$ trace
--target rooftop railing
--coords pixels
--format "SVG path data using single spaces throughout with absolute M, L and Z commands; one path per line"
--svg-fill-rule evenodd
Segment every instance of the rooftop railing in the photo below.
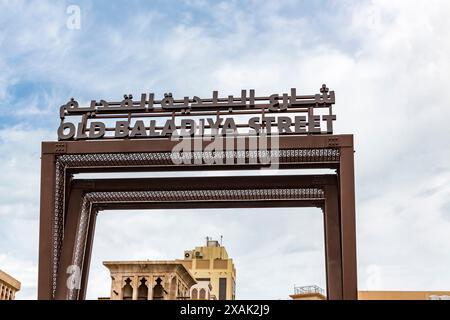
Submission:
M 312 285 L 308 286 L 294 286 L 294 293 L 297 294 L 320 294 L 324 296 L 325 296 L 325 290 L 322 288 L 316 285 Z

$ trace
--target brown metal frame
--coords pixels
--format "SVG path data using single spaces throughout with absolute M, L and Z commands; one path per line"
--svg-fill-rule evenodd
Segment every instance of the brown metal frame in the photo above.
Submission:
M 298 136 L 279 136 L 280 169 L 293 168 L 321 168 L 336 169 L 336 175 L 308 176 L 289 176 L 247 177 L 243 180 L 240 176 L 193 178 L 78 180 L 73 178 L 74 174 L 86 172 L 112 172 L 176 170 L 225 170 L 260 169 L 263 165 L 251 163 L 212 165 L 201 164 L 175 165 L 167 160 L 167 155 L 178 142 L 167 139 L 44 142 L 42 146 L 41 173 L 41 192 L 38 294 L 38 299 L 81 299 L 85 297 L 90 257 L 95 226 L 95 217 L 98 210 L 136 208 L 251 207 L 313 206 L 322 208 L 324 212 L 327 287 L 329 299 L 357 299 L 357 286 L 353 139 L 353 135 L 324 135 Z M 250 199 L 241 191 L 226 195 L 226 199 L 215 200 L 211 197 L 193 201 L 184 199 L 168 200 L 143 199 L 136 201 L 122 201 L 91 202 L 85 216 L 94 218 L 82 221 L 83 209 L 91 194 L 98 192 L 120 192 L 159 191 L 166 195 L 174 191 L 197 193 L 203 190 L 248 190 L 252 188 L 265 193 L 269 188 L 274 196 Z M 65 271 L 77 253 L 81 255 L 82 279 L 81 290 L 74 292 L 67 289 L 66 282 L 68 276 Z M 305 198 L 302 190 L 319 188 L 322 192 Z M 83 230 L 85 248 L 77 248 L 77 239 Z M 225 139 L 245 139 L 245 145 L 249 146 L 248 137 L 230 138 Z

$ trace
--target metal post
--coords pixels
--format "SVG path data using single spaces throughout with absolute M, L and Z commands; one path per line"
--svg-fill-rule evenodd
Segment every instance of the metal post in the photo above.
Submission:
M 86 297 L 87 287 L 89 275 L 91 257 L 92 255 L 92 250 L 95 232 L 96 220 L 98 213 L 97 209 L 93 209 L 91 212 L 91 216 L 89 220 L 89 224 L 88 229 L 86 245 L 85 251 L 82 271 L 81 286 L 79 294 L 79 300 L 84 300 Z
M 43 300 L 51 300 L 53 297 L 52 262 L 53 253 L 52 248 L 53 220 L 54 204 L 55 186 L 56 158 L 54 154 L 46 154 L 42 153 L 41 158 L 41 179 L 40 202 L 39 253 L 38 282 L 38 299 Z
M 55 299 L 59 300 L 63 300 L 67 299 L 68 290 L 67 283 L 66 284 L 68 278 L 67 269 L 71 264 L 73 255 L 77 228 L 80 217 L 81 207 L 84 190 L 83 188 L 71 188 L 71 192 L 68 201 L 68 208 L 67 217 L 65 221 L 65 231 L 62 246 L 57 277 L 57 284 L 56 288 Z
M 339 197 L 336 178 L 333 184 L 325 185 L 324 223 L 325 247 L 326 264 L 327 296 L 327 300 L 342 300 L 343 296 L 342 271 L 341 244 L 341 229 L 339 207 Z
M 357 300 L 357 269 L 356 246 L 356 233 L 355 210 L 355 197 L 354 174 L 354 152 L 353 147 L 345 147 L 341 148 L 341 156 L 339 172 L 340 203 L 341 219 L 342 254 L 343 272 L 343 284 L 344 290 L 343 299 L 348 300 Z

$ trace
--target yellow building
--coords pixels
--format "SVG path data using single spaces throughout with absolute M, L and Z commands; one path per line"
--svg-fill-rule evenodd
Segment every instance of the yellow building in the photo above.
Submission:
M 450 300 L 450 291 L 358 291 L 358 300 Z M 325 290 L 317 286 L 294 287 L 294 294 L 290 295 L 291 299 L 296 300 L 326 300 Z
M 213 294 L 212 293 L 212 286 L 209 280 L 195 280 L 198 282 L 190 288 L 190 299 L 193 300 L 217 300 L 217 297 Z
M 21 286 L 21 283 L 17 280 L 11 276 L 1 270 L 0 271 L 0 300 L 14 300 L 16 292 L 20 290 Z
M 225 247 L 221 246 L 218 241 L 207 238 L 206 245 L 190 250 L 185 251 L 184 258 L 183 260 L 179 260 L 194 276 L 197 282 L 209 282 L 211 286 L 210 295 L 210 299 L 227 300 L 235 300 L 235 291 L 236 271 L 232 259 L 228 257 L 228 254 Z M 191 299 L 200 299 L 201 290 L 193 290 L 199 288 L 193 288 L 191 291 Z M 197 298 L 195 295 L 196 293 L 200 295 Z

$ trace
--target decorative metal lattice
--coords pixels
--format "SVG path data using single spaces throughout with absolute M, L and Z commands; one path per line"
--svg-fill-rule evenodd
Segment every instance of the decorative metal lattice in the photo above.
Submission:
M 320 188 L 305 188 L 277 189 L 259 189 L 211 190 L 179 190 L 157 191 L 133 191 L 111 192 L 93 192 L 86 195 L 90 202 L 95 203 L 154 202 L 174 202 L 217 201 L 254 201 L 288 200 L 324 200 L 324 191 Z
M 55 177 L 55 194 L 54 207 L 53 228 L 52 251 L 52 292 L 54 296 L 56 289 L 56 276 L 58 271 L 59 263 L 59 259 L 61 251 L 62 241 L 63 236 L 64 216 L 64 196 L 65 174 L 65 167 L 63 163 L 59 161 L 56 162 Z
M 183 160 L 192 162 L 201 159 L 203 164 L 223 164 L 218 160 L 233 159 L 235 163 L 245 163 L 247 164 L 258 163 L 257 160 L 268 158 L 272 160 L 276 160 L 280 163 L 300 163 L 323 162 L 339 162 L 339 149 L 333 148 L 318 148 L 316 149 L 291 149 L 277 150 L 255 151 L 230 151 L 208 152 L 203 151 L 193 152 L 166 152 L 144 153 L 113 153 L 78 154 L 62 155 L 57 159 L 67 166 L 75 168 L 86 167 L 115 167 L 138 166 L 161 165 L 176 165 L 173 160 Z M 180 163 L 182 165 L 187 163 Z M 211 161 L 216 160 L 216 162 Z

